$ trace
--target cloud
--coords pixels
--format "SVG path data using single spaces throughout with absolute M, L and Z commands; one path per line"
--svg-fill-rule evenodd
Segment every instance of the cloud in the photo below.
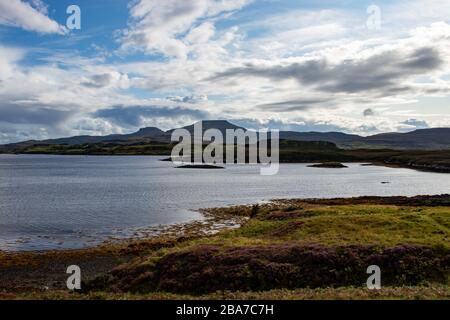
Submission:
M 68 119 L 72 112 L 68 111 L 52 109 L 52 108 L 40 105 L 25 105 L 17 103 L 16 104 L 0 102 L 0 121 L 5 123 L 16 124 L 41 124 L 51 126 L 56 126 Z
M 390 27 L 389 13 L 396 11 L 383 4 L 383 29 L 377 33 L 365 29 L 365 10 L 352 10 L 345 6 L 330 10 L 292 5 L 292 10 L 285 10 L 282 2 L 265 0 L 264 5 L 245 6 L 250 0 L 207 0 L 185 1 L 130 0 L 128 27 L 120 35 L 116 46 L 92 35 L 92 47 L 98 56 L 89 58 L 93 50 L 84 50 L 82 42 L 71 42 L 64 37 L 51 42 L 50 48 L 27 48 L 22 38 L 10 40 L 16 47 L 0 46 L 0 102 L 21 111 L 0 114 L 1 130 L 12 139 L 30 134 L 39 137 L 59 135 L 120 133 L 133 131 L 137 127 L 152 125 L 167 129 L 184 126 L 200 119 L 236 118 L 253 119 L 261 125 L 279 125 L 286 129 L 310 131 L 344 131 L 364 134 L 415 128 L 410 119 L 421 119 L 431 126 L 450 126 L 450 118 L 446 107 L 450 90 L 450 25 L 444 22 L 428 25 L 446 14 L 439 6 L 446 1 L 422 0 L 418 12 L 430 5 L 434 6 L 433 13 L 427 14 L 426 24 L 413 13 L 403 27 Z M 48 19 L 48 11 L 43 0 L 22 0 L 34 13 Z M 11 6 L 19 1 L 0 1 L 1 6 Z M 40 43 L 38 35 L 32 35 L 31 45 Z M 370 111 L 363 110 L 377 111 L 376 116 L 370 116 Z M 126 53 L 138 53 L 130 58 Z M 9 122 L 2 122 L 2 114 Z M 4 17 L 4 11 L 0 10 L 0 17 Z
M 363 113 L 364 117 L 368 117 L 373 116 L 375 115 L 375 111 L 371 108 L 368 108 L 364 110 Z
M 286 121 L 278 119 L 269 119 L 265 120 L 257 119 L 246 118 L 244 119 L 235 119 L 231 120 L 232 123 L 252 130 L 275 129 L 282 131 L 314 132 L 322 132 L 343 131 L 347 131 L 347 129 L 343 127 L 333 123 L 325 121 L 305 120 L 307 119 L 300 118 L 290 121 Z
M 122 50 L 128 50 L 138 48 L 150 54 L 162 54 L 168 57 L 173 57 L 185 59 L 190 51 L 188 43 L 200 43 L 208 41 L 214 34 L 214 25 L 210 20 L 197 25 L 200 20 L 216 18 L 222 13 L 230 12 L 241 8 L 247 4 L 250 0 L 230 0 L 226 1 L 218 0 L 205 0 L 189 1 L 167 0 L 163 1 L 155 0 L 137 0 L 130 8 L 130 28 L 123 30 L 120 40 L 122 43 Z
M 46 4 L 41 0 L 29 0 L 30 5 L 39 12 L 45 15 L 48 15 L 48 5 Z
M 166 98 L 170 101 L 181 103 L 189 103 L 193 104 L 206 101 L 208 100 L 208 97 L 205 95 L 191 95 L 187 96 L 180 96 L 168 97 Z
M 86 80 L 81 82 L 82 85 L 89 88 L 101 88 L 115 86 L 121 88 L 129 88 L 129 79 L 126 74 L 122 74 L 114 71 L 112 72 L 100 74 L 96 74 L 92 76 Z
M 267 111 L 282 112 L 286 112 L 301 111 L 310 110 L 314 108 L 328 108 L 333 107 L 329 105 L 325 107 L 325 103 L 329 100 L 321 98 L 312 99 L 300 98 L 298 99 L 288 100 L 279 102 L 260 104 L 256 106 L 258 109 Z
M 145 125 L 146 119 L 165 118 L 180 118 L 200 120 L 209 118 L 209 114 L 204 111 L 192 109 L 187 109 L 179 107 L 149 106 L 115 106 L 113 107 L 99 110 L 93 113 L 94 118 L 102 118 L 111 120 L 120 125 L 127 127 L 139 127 Z
M 9 78 L 14 75 L 16 70 L 16 66 L 17 62 L 21 60 L 24 57 L 25 53 L 23 50 L 19 49 L 0 46 L 0 81 Z
M 276 81 L 294 79 L 301 85 L 314 86 L 318 91 L 332 92 L 357 93 L 372 90 L 385 90 L 386 93 L 408 91 L 409 87 L 399 85 L 400 80 L 406 79 L 412 76 L 426 74 L 438 70 L 444 61 L 439 52 L 433 48 L 425 47 L 416 49 L 411 52 L 404 52 L 399 50 L 382 52 L 364 59 L 346 60 L 334 65 L 329 63 L 326 59 L 310 60 L 286 65 L 264 66 L 253 64 L 248 64 L 243 67 L 236 67 L 217 74 L 210 80 L 217 80 L 236 77 L 261 77 Z
M 423 120 L 412 119 L 408 119 L 408 120 L 401 122 L 401 124 L 407 125 L 407 126 L 416 128 L 417 129 L 424 129 L 429 128 L 429 126 L 427 122 Z
M 30 31 L 47 34 L 65 34 L 67 31 L 65 27 L 60 25 L 55 21 L 51 19 L 47 16 L 47 8 L 43 2 L 38 0 L 31 1 L 31 4 L 20 0 L 0 0 L 0 24 L 8 26 L 17 27 Z
M 213 36 L 215 32 L 215 28 L 213 23 L 209 22 L 205 22 L 200 25 L 199 26 L 192 29 L 190 31 L 186 37 L 186 39 L 189 43 L 194 44 L 199 44 L 208 42 Z

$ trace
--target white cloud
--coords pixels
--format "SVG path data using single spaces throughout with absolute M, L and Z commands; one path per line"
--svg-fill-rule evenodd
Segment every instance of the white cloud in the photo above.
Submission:
M 48 8 L 47 4 L 46 4 L 41 0 L 29 0 L 30 5 L 34 8 L 39 12 L 45 15 L 48 15 Z
M 189 43 L 194 44 L 199 44 L 208 42 L 213 36 L 215 32 L 215 27 L 213 26 L 215 25 L 210 22 L 205 22 L 199 26 L 192 29 L 190 31 L 186 37 L 186 39 Z
M 412 124 L 411 119 L 425 121 L 430 127 L 450 125 L 448 111 L 423 114 L 427 106 L 417 101 L 422 97 L 436 96 L 448 97 L 450 93 L 450 43 L 448 39 L 450 24 L 442 23 L 429 24 L 440 20 L 440 16 L 427 13 L 425 19 L 417 21 L 404 17 L 401 28 L 394 27 L 386 21 L 379 32 L 370 32 L 365 29 L 365 10 L 358 15 L 354 11 L 308 10 L 295 11 L 281 14 L 269 12 L 267 18 L 256 17 L 249 24 L 235 19 L 225 26 L 216 22 L 248 4 L 247 0 L 216 1 L 212 0 L 184 1 L 135 0 L 130 8 L 130 24 L 120 38 L 120 50 L 142 50 L 148 54 L 157 54 L 159 59 L 141 58 L 128 62 L 124 54 L 124 62 L 107 63 L 108 59 L 91 59 L 81 56 L 76 52 L 49 52 L 39 66 L 20 65 L 25 50 L 0 47 L 0 101 L 7 106 L 13 106 L 31 118 L 43 119 L 53 109 L 55 114 L 52 124 L 42 124 L 43 130 L 30 126 L 30 133 L 38 137 L 67 134 L 102 134 L 130 130 L 133 124 L 126 127 L 107 118 L 91 118 L 100 109 L 110 109 L 110 113 L 121 112 L 128 116 L 134 112 L 147 115 L 135 123 L 160 126 L 167 129 L 188 124 L 194 117 L 175 117 L 165 109 L 176 110 L 200 110 L 211 117 L 237 119 L 257 119 L 261 125 L 277 125 L 305 130 L 343 130 L 362 134 L 402 130 Z M 257 66 L 276 72 L 278 67 L 286 73 L 273 77 L 240 76 L 211 80 L 214 75 L 235 68 L 243 68 Z M 323 62 L 327 68 L 317 70 L 308 75 L 314 85 L 306 85 L 298 80 L 307 77 L 298 73 L 309 69 L 287 68 L 293 65 L 302 65 L 308 61 Z M 386 87 L 372 87 L 366 90 L 350 90 L 341 83 L 363 84 L 370 80 L 379 86 L 384 78 Z M 21 123 L 6 125 L 7 130 L 17 129 L 17 136 L 23 137 L 27 125 Z M 394 7 L 382 6 L 383 19 L 390 20 Z M 39 1 L 33 1 L 34 11 L 45 15 L 45 8 L 39 9 Z M 336 82 L 335 90 L 325 90 L 325 82 Z M 18 113 L 7 113 L 10 120 L 18 119 Z M 374 114 L 364 117 L 364 110 L 375 110 Z M 166 98 L 141 98 L 146 95 Z M 102 52 L 104 58 L 112 52 Z M 420 61 L 424 67 L 416 69 Z M 435 5 L 440 1 L 430 1 Z
M 122 45 L 122 50 L 129 50 L 137 47 L 148 53 L 153 54 L 157 53 L 172 57 L 185 59 L 190 51 L 189 46 L 187 42 L 206 41 L 214 34 L 213 25 L 211 21 L 205 22 L 199 26 L 196 25 L 200 19 L 212 19 L 223 13 L 239 9 L 246 5 L 250 0 L 204 0 L 188 1 L 168 0 L 164 1 L 154 0 L 139 0 L 130 8 L 130 28 L 124 31 L 121 39 Z M 184 35 L 190 31 L 188 38 Z
M 24 55 L 24 51 L 20 49 L 4 47 L 0 46 L 0 81 L 4 81 L 13 75 L 17 67 L 16 63 L 22 59 Z
M 401 0 L 380 6 L 383 19 L 383 24 L 386 28 L 390 28 L 393 32 L 399 29 L 418 27 L 419 24 L 424 25 L 432 23 L 449 21 L 450 2 L 446 0 Z
M 40 33 L 50 34 L 54 33 L 58 34 L 62 34 L 66 33 L 66 28 L 60 25 L 55 21 L 51 19 L 47 16 L 47 8 L 43 2 L 38 0 L 35 0 L 30 3 L 19 0 L 0 0 L 0 24 L 8 26 L 17 27 L 30 31 L 34 31 Z

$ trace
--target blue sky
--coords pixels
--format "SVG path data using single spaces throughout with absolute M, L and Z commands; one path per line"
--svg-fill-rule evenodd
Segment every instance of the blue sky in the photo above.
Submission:
M 131 132 L 145 126 L 157 126 L 165 130 L 203 119 L 228 119 L 254 129 L 273 128 L 306 131 L 343 131 L 365 135 L 389 131 L 407 131 L 419 128 L 450 126 L 449 98 L 450 86 L 450 4 L 445 0 L 375 1 L 222 0 L 168 1 L 146 0 L 0 0 L 0 143 L 81 134 L 94 135 Z M 68 6 L 74 4 L 81 8 L 81 30 L 68 30 L 66 23 Z

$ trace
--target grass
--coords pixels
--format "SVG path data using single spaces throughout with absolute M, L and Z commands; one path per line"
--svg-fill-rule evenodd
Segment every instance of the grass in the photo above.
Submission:
M 140 298 L 151 298 L 163 292 L 178 293 L 180 298 L 186 296 L 214 298 L 218 288 L 227 288 L 228 295 L 238 298 L 254 297 L 264 299 L 333 298 L 378 298 L 382 299 L 449 298 L 449 269 L 446 265 L 450 250 L 449 236 L 450 208 L 445 206 L 401 206 L 372 203 L 349 205 L 334 205 L 314 204 L 299 201 L 294 204 L 281 202 L 259 206 L 256 215 L 251 208 L 229 208 L 221 211 L 245 214 L 252 212 L 255 216 L 239 229 L 224 231 L 214 236 L 201 238 L 181 243 L 173 247 L 154 252 L 141 261 L 125 264 L 110 275 L 105 288 L 93 286 L 94 291 L 109 290 L 112 283 L 115 291 L 133 292 Z M 376 260 L 379 254 L 383 254 L 384 268 L 387 282 L 399 285 L 371 294 L 364 286 L 366 261 Z M 296 254 L 305 255 L 305 259 L 312 259 L 309 265 L 291 261 Z M 337 276 L 313 278 L 313 269 L 319 274 L 335 272 Z M 343 288 L 339 276 L 349 280 L 349 287 Z M 423 286 L 429 279 L 433 285 Z M 298 276 L 303 270 L 308 276 Z M 355 272 L 361 275 L 355 278 L 351 275 Z M 442 274 L 439 279 L 433 277 L 438 273 Z M 360 282 L 361 287 L 353 287 Z
M 418 198 L 371 198 L 316 200 L 281 200 L 258 206 L 244 206 L 206 210 L 206 214 L 224 217 L 231 215 L 251 217 L 238 229 L 222 231 L 212 236 L 191 237 L 167 246 L 155 246 L 151 251 L 142 245 L 136 258 L 123 263 L 111 271 L 83 284 L 86 292 L 73 294 L 59 290 L 39 292 L 0 294 L 0 298 L 39 299 L 450 299 L 449 267 L 450 247 L 450 208 L 447 204 L 450 196 Z M 382 266 L 382 291 L 372 291 L 365 288 L 366 266 L 371 261 Z
M 231 245 L 270 244 L 276 242 L 294 241 L 304 243 L 312 243 L 328 245 L 369 244 L 388 246 L 409 244 L 450 247 L 449 237 L 450 211 L 449 207 L 407 207 L 388 205 L 375 205 L 341 205 L 335 206 L 321 205 L 300 207 L 294 210 L 290 209 L 287 213 L 286 218 L 275 221 L 267 218 L 272 214 L 281 211 L 276 207 L 262 209 L 256 218 L 252 219 L 245 225 L 237 230 L 227 231 L 211 238 L 198 240 L 192 243 Z M 289 230 L 288 226 L 292 226 L 296 222 L 303 222 L 302 226 L 294 227 Z M 285 233 L 278 234 L 276 231 L 285 228 Z
M 285 289 L 264 291 L 260 292 L 239 292 L 224 291 L 195 296 L 187 294 L 186 295 L 163 292 L 156 292 L 144 294 L 120 293 L 92 292 L 86 294 L 82 294 L 60 290 L 51 292 L 31 293 L 14 294 L 0 293 L 0 299 L 39 300 L 316 300 L 320 299 L 335 300 L 370 300 L 374 299 L 383 300 L 445 300 L 450 299 L 450 292 L 448 286 L 442 285 L 422 285 L 424 286 L 392 287 L 385 287 L 380 290 L 369 290 L 365 288 L 357 287 L 326 288 L 289 290 Z

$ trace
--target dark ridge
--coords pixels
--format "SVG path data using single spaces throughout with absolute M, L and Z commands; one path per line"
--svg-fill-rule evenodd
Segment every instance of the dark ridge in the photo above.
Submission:
M 203 164 L 190 164 L 188 165 L 184 165 L 178 166 L 175 168 L 193 169 L 224 169 L 224 167 L 215 165 Z

